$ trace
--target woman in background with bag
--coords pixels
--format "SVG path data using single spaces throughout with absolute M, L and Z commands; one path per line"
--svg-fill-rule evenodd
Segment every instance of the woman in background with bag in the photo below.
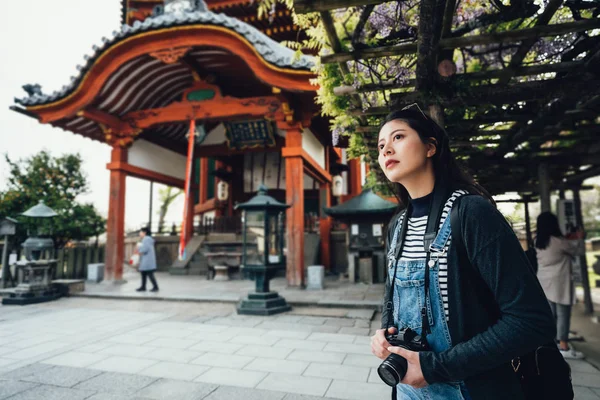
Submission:
M 573 274 L 573 258 L 583 252 L 582 243 L 583 231 L 574 232 L 571 241 L 563 236 L 556 216 L 548 211 L 539 215 L 537 219 L 537 232 L 536 243 L 538 270 L 537 275 L 548 300 L 557 325 L 557 339 L 559 343 L 559 349 L 563 357 L 570 359 L 583 359 L 584 354 L 570 347 L 568 339 L 570 324 L 571 308 L 575 301 Z
M 157 292 L 159 289 L 153 273 L 157 268 L 154 244 L 154 239 L 150 236 L 150 232 L 149 228 L 143 228 L 140 230 L 141 244 L 138 249 L 140 257 L 139 268 L 137 269 L 141 272 L 142 282 L 141 287 L 136 290 L 137 292 L 146 291 L 146 283 L 148 277 L 153 285 L 151 292 Z

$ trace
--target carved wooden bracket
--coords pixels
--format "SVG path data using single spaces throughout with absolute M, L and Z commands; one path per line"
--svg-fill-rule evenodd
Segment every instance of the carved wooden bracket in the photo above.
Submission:
M 173 64 L 179 61 L 192 47 L 179 47 L 177 48 L 172 48 L 149 53 L 150 56 L 159 60 L 166 64 Z

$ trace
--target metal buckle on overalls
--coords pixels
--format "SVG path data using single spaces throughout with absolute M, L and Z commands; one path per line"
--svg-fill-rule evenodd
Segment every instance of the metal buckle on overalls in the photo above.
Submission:
M 390 309 L 391 311 L 393 307 L 393 303 L 390 301 L 389 300 L 386 304 L 386 308 L 389 312 Z
M 435 247 L 433 243 L 432 243 L 429 248 L 430 254 L 429 267 L 432 268 L 436 265 L 434 264 L 439 261 L 439 258 L 443 256 L 446 252 L 445 247 L 440 247 L 442 248 Z

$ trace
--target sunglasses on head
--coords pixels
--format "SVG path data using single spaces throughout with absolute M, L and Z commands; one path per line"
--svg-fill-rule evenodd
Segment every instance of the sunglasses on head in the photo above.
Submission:
M 422 110 L 418 104 L 419 103 L 413 103 L 401 109 L 401 111 L 412 110 L 410 109 L 416 108 L 423 116 L 425 118 L 429 120 L 429 118 Z

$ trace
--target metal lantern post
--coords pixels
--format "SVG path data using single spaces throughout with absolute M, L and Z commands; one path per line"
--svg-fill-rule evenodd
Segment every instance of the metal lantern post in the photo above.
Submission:
M 240 204 L 235 207 L 243 211 L 243 241 L 242 264 L 245 270 L 255 281 L 256 286 L 255 293 L 249 293 L 248 298 L 243 300 L 237 308 L 239 314 L 260 315 L 270 315 L 287 311 L 291 309 L 284 299 L 275 292 L 270 291 L 270 281 L 278 270 L 285 269 L 286 262 L 283 252 L 283 236 L 285 211 L 289 206 L 279 202 L 272 197 L 267 195 L 267 188 L 261 184 L 257 195 L 245 203 Z M 252 241 L 256 241 L 257 247 L 249 246 Z

